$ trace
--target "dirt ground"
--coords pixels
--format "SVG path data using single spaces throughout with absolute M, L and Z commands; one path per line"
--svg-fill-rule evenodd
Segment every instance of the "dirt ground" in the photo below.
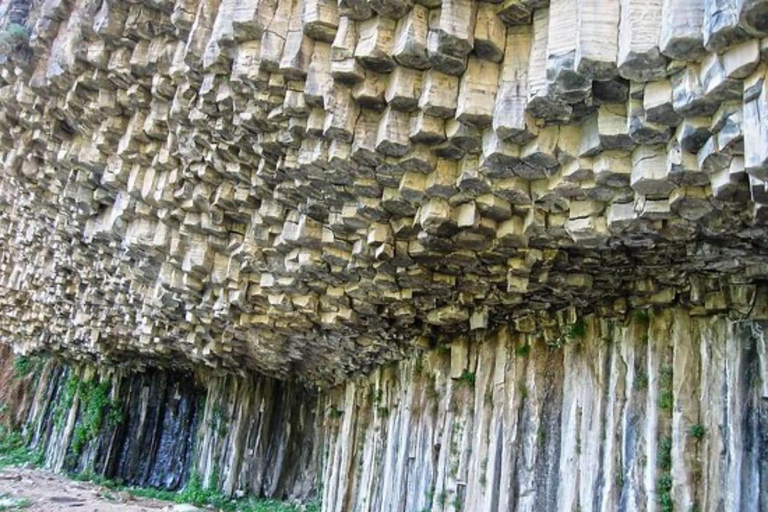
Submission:
M 190 507 L 170 505 L 166 502 L 132 496 L 128 491 L 116 491 L 90 483 L 74 481 L 44 470 L 19 468 L 5 468 L 0 471 L 0 511 L 49 512 L 165 512 L 187 510 L 198 510 Z

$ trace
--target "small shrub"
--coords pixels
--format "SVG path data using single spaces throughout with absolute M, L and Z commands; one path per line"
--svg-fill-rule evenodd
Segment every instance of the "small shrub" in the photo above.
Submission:
M 437 502 L 440 506 L 442 508 L 444 507 L 446 502 L 447 496 L 447 494 L 445 490 L 444 490 L 437 494 Z
M 661 409 L 666 410 L 672 410 L 674 401 L 672 392 L 664 390 L 660 392 L 659 397 L 658 404 Z
M 0 32 L 0 54 L 4 55 L 8 55 L 27 46 L 29 41 L 29 33 L 26 28 L 18 24 L 9 24 L 4 31 Z
M 659 443 L 658 451 L 657 464 L 658 467 L 663 470 L 669 470 L 671 467 L 671 455 L 672 441 L 670 437 L 663 437 Z
M 580 318 L 573 324 L 569 328 L 566 335 L 570 338 L 583 337 L 586 333 L 586 327 L 584 321 Z
M 657 481 L 657 500 L 659 504 L 661 512 L 673 512 L 674 505 L 671 494 L 672 484 L 672 478 L 668 475 L 662 475 Z
M 368 393 L 367 399 L 370 404 L 378 404 L 382 401 L 383 397 L 383 392 L 381 389 L 377 389 L 371 388 Z
M 647 373 L 641 371 L 636 374 L 634 382 L 634 388 L 639 391 L 647 389 L 648 385 L 648 377 Z
M 648 310 L 646 309 L 638 309 L 633 312 L 633 316 L 635 320 L 639 322 L 648 323 L 650 320 L 650 315 Z
M 699 424 L 695 424 L 690 426 L 688 430 L 688 434 L 693 438 L 698 441 L 702 440 L 706 435 L 706 429 L 703 425 Z
M 24 439 L 20 432 L 10 430 L 0 427 L 0 468 L 11 466 L 27 465 L 38 466 L 44 462 L 44 453 L 40 450 L 30 449 Z
M 466 385 L 470 388 L 474 388 L 475 385 L 476 375 L 475 373 L 465 369 L 459 377 L 454 379 L 457 383 Z
M 515 352 L 516 356 L 521 357 L 526 357 L 530 354 L 531 350 L 531 345 L 529 344 L 525 344 L 515 348 Z
M 81 382 L 78 387 L 80 395 L 80 400 L 82 415 L 81 419 L 73 434 L 72 449 L 78 455 L 84 446 L 89 442 L 97 437 L 100 432 L 103 425 L 106 411 L 113 406 L 109 396 L 111 385 L 109 381 L 98 383 L 93 380 L 85 382 Z
M 22 378 L 26 377 L 29 373 L 31 369 L 31 362 L 29 357 L 25 356 L 16 357 L 13 361 L 13 365 L 14 373 L 17 378 Z

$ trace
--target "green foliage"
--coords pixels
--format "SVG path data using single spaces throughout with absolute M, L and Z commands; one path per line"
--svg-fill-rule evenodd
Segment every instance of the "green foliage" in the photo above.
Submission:
M 328 414 L 331 419 L 338 419 L 342 417 L 343 415 L 343 411 L 339 409 L 335 406 L 331 406 L 329 410 Z
M 9 24 L 0 34 L 0 55 L 8 55 L 24 47 L 28 46 L 29 38 L 29 33 L 26 28 L 18 24 Z
M 648 375 L 645 371 L 641 371 L 636 374 L 633 384 L 634 388 L 639 391 L 644 390 L 648 388 Z
M 583 337 L 586 333 L 586 327 L 583 319 L 579 318 L 575 323 L 570 326 L 567 332 L 568 337 L 570 338 Z
M 74 404 L 76 396 L 79 400 L 80 417 L 72 435 L 71 448 L 74 454 L 80 454 L 83 448 L 91 441 L 97 437 L 105 425 L 110 428 L 114 428 L 124 420 L 123 412 L 118 403 L 113 403 L 110 397 L 111 383 L 108 379 L 100 383 L 96 380 L 82 381 L 76 374 L 71 374 L 68 378 L 63 391 L 54 410 L 54 424 L 61 429 Z
M 515 352 L 516 356 L 521 357 L 526 357 L 530 354 L 531 350 L 531 345 L 529 344 L 525 344 L 515 348 Z
M 112 404 L 109 395 L 111 385 L 109 381 L 98 383 L 93 380 L 85 382 L 80 382 L 78 386 L 81 412 L 81 418 L 73 433 L 73 438 L 71 448 L 78 455 L 86 444 L 97 437 L 102 427 L 105 416 L 105 412 L 109 409 L 117 409 L 117 406 Z
M 615 477 L 616 486 L 621 490 L 624 486 L 625 480 L 624 469 L 620 466 L 618 466 L 616 470 Z
M 453 500 L 452 503 L 453 507 L 456 512 L 460 511 L 462 507 L 462 501 L 459 495 L 456 495 Z
M 442 508 L 444 507 L 446 502 L 447 496 L 446 490 L 442 490 L 437 496 L 437 502 L 440 506 Z
M 646 309 L 638 309 L 633 312 L 633 316 L 636 321 L 644 323 L 648 323 L 650 320 L 650 314 L 648 310 Z
M 669 437 L 663 437 L 659 443 L 658 449 L 657 466 L 661 469 L 667 471 L 671 470 L 671 459 L 672 439 Z
M 377 404 L 381 403 L 383 396 L 383 390 L 379 389 L 370 388 L 367 395 L 367 399 L 368 403 L 373 404 Z
M 112 404 L 107 415 L 107 425 L 111 428 L 115 428 L 119 425 L 125 420 L 125 416 L 122 410 L 114 404 Z
M 45 362 L 45 358 L 42 356 L 19 356 L 14 358 L 12 363 L 15 377 L 19 379 L 22 379 L 34 372 L 36 374 L 41 370 Z
M 673 512 L 674 506 L 671 494 L 672 484 L 671 476 L 667 475 L 662 475 L 657 481 L 657 498 L 660 508 L 659 507 L 660 512 Z
M 11 466 L 27 465 L 40 466 L 44 461 L 44 453 L 40 450 L 33 450 L 28 447 L 21 433 L 17 431 L 13 431 L 0 427 L 0 468 Z
M 703 425 L 699 424 L 694 424 L 689 427 L 688 432 L 689 436 L 693 438 L 698 441 L 702 440 L 706 435 L 706 429 Z
M 69 413 L 74 403 L 74 399 L 78 391 L 80 382 L 76 375 L 72 374 L 68 378 L 62 394 L 57 403 L 54 413 L 54 423 L 58 428 L 62 427 L 65 419 Z
M 228 415 L 222 406 L 218 402 L 212 406 L 211 417 L 209 420 L 208 425 L 211 430 L 222 436 L 226 433 L 227 427 L 229 420 Z
M 465 385 L 470 388 L 474 388 L 475 384 L 476 376 L 475 372 L 471 372 L 466 368 L 459 377 L 454 379 L 457 383 Z
M 548 346 L 553 349 L 559 349 L 564 347 L 569 342 L 577 338 L 583 337 L 586 333 L 586 327 L 583 319 L 579 318 L 575 323 L 566 326 L 561 335 L 555 339 L 547 342 Z
M 673 407 L 673 395 L 671 391 L 665 391 L 660 392 L 659 397 L 659 407 L 664 410 L 671 410 Z
M 81 481 L 90 481 L 114 490 L 124 490 L 134 496 L 177 503 L 191 504 L 200 507 L 210 507 L 216 510 L 226 512 L 320 512 L 320 504 L 316 500 L 302 505 L 287 503 L 274 500 L 251 497 L 236 500 L 217 490 L 218 484 L 215 477 L 219 472 L 214 472 L 214 478 L 209 487 L 204 486 L 198 473 L 193 472 L 184 488 L 180 491 L 176 492 L 159 489 L 121 486 L 115 482 L 89 472 L 84 472 L 78 475 L 68 475 L 73 479 Z
M 22 378 L 28 375 L 30 371 L 31 365 L 30 358 L 26 356 L 22 356 L 14 358 L 13 363 L 14 373 L 17 378 Z
M 663 410 L 672 410 L 674 403 L 674 398 L 672 390 L 673 376 L 673 371 L 671 365 L 665 364 L 660 367 L 659 374 L 659 398 L 658 405 Z
M 6 512 L 17 511 L 25 509 L 31 506 L 32 502 L 28 498 L 15 499 L 11 498 L 7 495 L 3 494 L 0 494 L 0 499 L 6 500 L 10 503 L 6 504 L 0 504 L 0 512 Z
M 672 479 L 670 473 L 672 462 L 671 450 L 672 448 L 672 439 L 668 436 L 662 438 L 659 442 L 657 460 L 657 465 L 660 471 L 660 475 L 657 481 L 657 500 L 659 504 L 659 508 L 660 512 L 672 512 L 674 507 L 671 495 L 672 483 Z

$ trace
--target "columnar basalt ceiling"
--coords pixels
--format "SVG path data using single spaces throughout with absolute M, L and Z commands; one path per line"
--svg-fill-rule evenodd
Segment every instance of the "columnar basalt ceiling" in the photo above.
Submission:
M 747 307 L 755 297 L 755 281 L 768 276 L 766 221 L 768 217 L 768 86 L 766 79 L 768 0 L 509 0 L 503 4 L 465 0 L 269 0 L 2 1 L 6 21 L 25 17 L 30 37 L 5 49 L 0 92 L 2 170 L 0 188 L 0 334 L 22 350 L 47 349 L 75 358 L 199 365 L 328 383 L 396 357 L 440 335 L 469 333 L 503 323 L 549 338 L 582 313 L 621 314 L 628 308 L 685 301 L 703 312 Z

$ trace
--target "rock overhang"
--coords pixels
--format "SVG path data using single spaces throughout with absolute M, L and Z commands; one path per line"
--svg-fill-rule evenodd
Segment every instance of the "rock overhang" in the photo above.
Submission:
M 708 1 L 693 15 L 673 2 L 650 6 L 642 2 L 509 1 L 501 5 L 463 0 L 436 2 L 375 2 L 190 0 L 126 3 L 83 1 L 36 4 L 22 21 L 29 27 L 29 42 L 12 49 L 2 71 L 2 269 L 0 333 L 21 350 L 43 349 L 107 362 L 211 367 L 234 372 L 256 371 L 316 383 L 332 383 L 440 339 L 505 324 L 555 339 L 583 314 L 622 315 L 628 309 L 683 302 L 702 312 L 749 311 L 765 294 L 759 283 L 768 276 L 766 228 L 768 160 L 764 26 L 759 25 L 759 1 L 732 8 L 732 17 L 720 17 Z M 8 1 L 6 13 L 18 13 L 19 2 Z

